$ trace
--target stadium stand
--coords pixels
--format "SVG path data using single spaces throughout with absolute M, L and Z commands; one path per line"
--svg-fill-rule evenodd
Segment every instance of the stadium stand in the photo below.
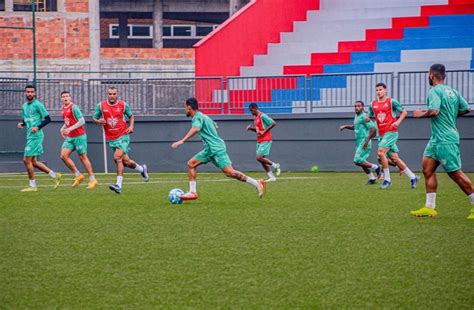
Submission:
M 434 62 L 441 62 L 450 70 L 471 70 L 463 84 L 473 84 L 474 54 L 474 0 L 357 0 L 351 1 L 337 0 L 299 1 L 296 10 L 284 10 L 289 14 L 281 16 L 280 11 L 284 4 L 280 1 L 273 2 L 258 0 L 251 3 L 243 10 L 224 24 L 207 38 L 196 45 L 196 76 L 238 76 L 227 80 L 227 91 L 217 90 L 212 94 L 215 102 L 232 102 L 229 113 L 236 114 L 246 113 L 245 107 L 252 101 L 257 101 L 264 111 L 272 113 L 295 113 L 307 111 L 307 107 L 301 108 L 301 102 L 310 100 L 313 107 L 320 107 L 337 88 L 338 99 L 350 104 L 358 96 L 356 88 L 360 88 L 360 74 L 381 74 L 374 79 L 385 79 L 384 73 L 424 71 Z M 252 27 L 253 33 L 242 32 L 242 23 L 249 23 L 250 19 L 263 21 L 262 27 Z M 243 47 L 232 43 L 232 38 L 245 35 L 248 39 Z M 214 61 L 219 55 L 227 55 L 225 64 Z M 399 87 L 411 88 L 410 82 Z M 426 83 L 426 79 L 420 80 L 411 83 Z M 280 79 L 271 78 L 282 75 L 288 76 Z M 372 79 L 365 79 L 365 83 L 373 83 Z M 398 91 L 407 92 L 407 88 Z

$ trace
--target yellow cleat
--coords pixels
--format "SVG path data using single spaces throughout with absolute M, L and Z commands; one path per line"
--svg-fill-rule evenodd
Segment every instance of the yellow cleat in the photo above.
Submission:
M 438 215 L 438 214 L 436 210 L 425 207 L 423 207 L 418 210 L 414 211 L 410 211 L 411 215 L 418 217 L 434 217 Z
M 470 215 L 466 218 L 469 220 L 474 220 L 474 207 L 472 207 L 471 210 Z
M 54 184 L 54 189 L 57 189 L 59 186 L 61 181 L 62 175 L 61 173 L 56 173 L 56 177 L 52 179 L 52 180 Z
M 76 177 L 75 178 L 73 183 L 72 186 L 74 188 L 80 185 L 81 184 L 85 177 L 81 174 L 80 176 Z
M 87 188 L 88 189 L 93 189 L 98 185 L 98 181 L 96 180 L 92 181 L 89 181 Z
M 25 188 L 20 191 L 23 192 L 37 192 L 38 190 L 38 188 L 36 187 L 30 187 L 32 186 Z

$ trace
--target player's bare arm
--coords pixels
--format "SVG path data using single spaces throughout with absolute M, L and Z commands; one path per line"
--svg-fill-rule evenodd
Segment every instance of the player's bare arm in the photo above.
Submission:
M 342 131 L 345 129 L 350 130 L 354 130 L 354 125 L 343 125 L 339 127 L 339 130 Z
M 260 135 L 264 135 L 268 132 L 273 128 L 276 126 L 276 122 L 274 122 L 270 124 L 265 130 L 260 133 Z
M 421 109 L 418 109 L 413 112 L 413 116 L 416 118 L 428 118 L 435 117 L 439 115 L 439 110 L 435 110 L 431 109 L 426 111 L 422 111 Z
M 198 133 L 200 129 L 196 127 L 192 127 L 188 132 L 181 140 L 177 141 L 172 144 L 172 148 L 177 148 Z
M 129 118 L 129 126 L 126 131 L 127 134 L 133 133 L 134 127 L 134 115 L 131 115 Z
M 252 127 L 252 125 L 248 125 L 246 128 L 247 131 L 251 131 L 256 132 L 256 128 Z
M 106 122 L 104 118 L 101 118 L 99 119 L 94 118 L 92 119 L 95 124 L 97 124 L 102 125 L 102 126 L 106 124 Z
M 400 113 L 400 116 L 397 121 L 392 124 L 392 127 L 397 128 L 398 128 L 403 121 L 406 117 L 408 114 L 408 112 L 404 110 Z
M 367 149 L 368 145 L 372 139 L 376 136 L 376 132 L 375 127 L 371 127 L 369 131 L 369 135 L 366 140 L 363 146 L 363 149 Z
M 459 118 L 461 116 L 463 116 L 470 113 L 471 111 L 471 109 L 466 109 L 468 110 L 460 111 L 458 113 Z

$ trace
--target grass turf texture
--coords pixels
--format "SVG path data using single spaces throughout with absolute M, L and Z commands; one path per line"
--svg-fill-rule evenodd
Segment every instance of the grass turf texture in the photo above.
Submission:
M 278 181 L 267 186 L 267 196 L 262 200 L 258 199 L 255 190 L 248 185 L 227 179 L 221 174 L 200 174 L 198 186 L 200 200 L 172 206 L 167 200 L 168 190 L 178 187 L 187 190 L 186 174 L 151 174 L 153 183 L 143 184 L 138 174 L 126 174 L 123 193 L 119 195 L 110 192 L 106 185 L 115 180 L 114 175 L 99 175 L 100 187 L 92 191 L 85 190 L 85 184 L 71 190 L 72 175 L 65 176 L 61 187 L 54 191 L 47 176 L 38 176 L 40 191 L 36 193 L 19 193 L 20 188 L 27 185 L 27 176 L 0 175 L 0 304 L 2 308 L 102 308 L 119 306 L 129 308 L 169 307 L 216 308 L 280 307 L 287 308 L 420 308 L 424 309 L 471 308 L 474 304 L 474 246 L 473 241 L 474 223 L 466 220 L 470 207 L 466 196 L 442 173 L 439 178 L 438 217 L 433 219 L 410 217 L 409 211 L 421 207 L 424 201 L 423 185 L 410 191 L 408 178 L 393 175 L 393 187 L 383 192 L 376 186 L 365 186 L 366 178 L 362 173 L 284 173 Z

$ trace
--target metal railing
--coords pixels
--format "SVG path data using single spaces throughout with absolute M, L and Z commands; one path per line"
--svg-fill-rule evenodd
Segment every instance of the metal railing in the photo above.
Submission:
M 397 74 L 391 73 L 363 73 L 302 76 L 303 75 L 258 77 L 177 77 L 143 78 L 138 76 L 118 78 L 95 77 L 91 76 L 85 79 L 81 77 L 41 78 L 37 80 L 37 97 L 44 103 L 51 114 L 59 114 L 61 108 L 60 93 L 64 90 L 70 91 L 74 102 L 81 105 L 84 114 L 91 115 L 99 102 L 105 99 L 107 88 L 112 85 L 117 88 L 121 99 L 127 101 L 136 115 L 170 115 L 183 113 L 183 101 L 189 97 L 195 96 L 200 103 L 200 107 L 213 114 L 243 114 L 249 102 L 257 102 L 267 113 L 309 113 L 329 111 L 350 111 L 356 99 L 369 103 L 375 96 L 374 88 L 376 83 L 383 82 L 387 85 L 390 96 L 396 98 L 405 106 L 424 106 L 429 88 L 426 72 L 401 72 Z M 6 77 L 0 79 L 0 114 L 18 114 L 24 99 L 21 89 L 28 83 L 28 78 L 18 78 Z M 474 104 L 474 70 L 447 72 L 446 83 L 458 91 L 470 104 Z

